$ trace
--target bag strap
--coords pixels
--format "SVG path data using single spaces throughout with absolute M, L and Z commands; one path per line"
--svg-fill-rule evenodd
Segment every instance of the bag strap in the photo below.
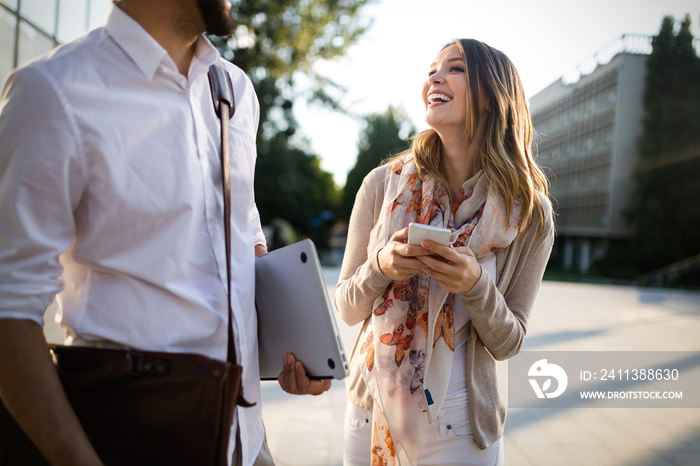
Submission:
M 224 203 L 224 223 L 226 250 L 227 289 L 228 295 L 228 343 L 227 360 L 233 364 L 237 364 L 232 319 L 231 294 L 231 242 L 230 169 L 229 120 L 235 112 L 235 101 L 229 73 L 215 65 L 210 65 L 208 75 L 215 111 L 221 122 L 221 152 L 222 176 Z
M 235 112 L 235 100 L 229 74 L 224 70 L 211 64 L 208 75 L 214 106 L 221 123 L 221 152 L 222 178 L 224 202 L 224 223 L 226 250 L 227 287 L 228 295 L 228 340 L 227 361 L 234 366 L 238 366 L 237 361 L 233 328 L 233 313 L 231 304 L 231 199 L 229 125 L 229 120 Z M 256 404 L 247 401 L 244 397 L 242 385 L 240 385 L 236 402 L 239 406 L 246 407 L 254 406 Z
M 210 65 L 208 76 L 215 111 L 220 120 L 222 178 L 224 202 L 224 223 L 226 250 L 227 291 L 228 295 L 228 344 L 227 359 L 229 363 L 235 366 L 237 362 L 233 329 L 233 315 L 231 303 L 231 232 L 230 157 L 229 130 L 229 120 L 235 112 L 235 102 L 230 75 L 224 70 L 214 65 Z M 233 464 L 238 465 L 242 464 L 242 446 L 240 428 L 236 427 L 235 442 Z M 250 407 L 256 404 L 247 401 L 243 396 L 242 380 L 239 379 L 239 384 L 236 404 L 242 407 Z

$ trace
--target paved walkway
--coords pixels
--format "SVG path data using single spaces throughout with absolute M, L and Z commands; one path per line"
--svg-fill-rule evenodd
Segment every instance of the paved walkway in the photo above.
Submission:
M 645 466 L 700 465 L 700 409 L 621 409 L 584 408 L 563 410 L 509 409 L 506 427 L 505 444 L 506 466 L 590 465 L 640 465 Z M 543 282 L 529 327 L 524 350 L 574 351 L 700 351 L 700 293 L 615 286 Z M 269 444 L 278 466 L 334 466 L 342 464 L 342 438 L 345 401 L 345 390 L 343 381 L 334 381 L 330 391 L 319 397 L 289 395 L 281 391 L 276 382 L 263 382 L 263 414 L 267 428 Z M 350 328 L 338 321 L 346 351 L 350 352 L 358 328 Z M 325 272 L 329 293 L 333 292 L 339 270 L 328 268 Z M 57 342 L 61 337 L 54 324 L 46 325 L 47 338 Z M 503 383 L 502 390 L 506 391 L 507 365 L 503 362 L 500 367 Z
M 592 465 L 700 465 L 700 409 L 623 409 L 583 408 L 563 410 L 510 409 L 506 426 L 505 457 L 507 466 Z M 543 282 L 523 350 L 571 351 L 700 351 L 700 292 L 690 292 L 601 285 Z M 269 444 L 278 466 L 333 466 L 342 464 L 342 436 L 345 401 L 343 381 L 334 381 L 330 392 L 318 397 L 296 397 L 283 393 L 275 383 L 266 382 L 263 387 L 263 413 L 268 431 Z M 350 351 L 358 328 L 350 328 L 339 322 L 346 351 Z M 331 294 L 339 271 L 328 269 L 325 276 Z M 507 379 L 507 364 L 500 365 L 502 379 Z

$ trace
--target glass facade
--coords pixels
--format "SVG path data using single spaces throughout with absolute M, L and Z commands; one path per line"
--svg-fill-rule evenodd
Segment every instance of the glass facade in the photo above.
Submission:
M 16 34 L 17 21 L 15 15 L 6 9 L 0 7 L 0 44 L 3 44 L 0 47 L 0 80 L 4 80 L 7 75 L 13 67 L 15 62 L 15 49 L 14 45 Z
M 88 15 L 89 13 L 88 0 L 75 0 L 65 1 L 59 3 L 57 30 L 56 37 L 59 42 L 65 43 L 75 39 L 89 27 Z
M 21 65 L 28 62 L 35 57 L 52 49 L 56 44 L 52 38 L 45 35 L 30 24 L 20 19 L 19 26 L 19 30 L 17 50 L 17 64 Z
M 110 7 L 110 0 L 0 0 L 0 82 L 4 82 L 11 70 L 26 63 L 62 43 L 69 42 L 91 29 L 103 25 Z
M 637 139 L 641 131 L 642 99 L 647 55 L 622 52 L 615 55 L 607 64 L 599 64 L 590 74 L 582 75 L 575 83 L 557 81 L 531 99 L 532 121 L 538 135 L 538 161 L 547 170 L 550 183 L 550 195 L 557 213 L 556 224 L 558 238 L 551 259 L 567 270 L 575 269 L 585 273 L 615 242 L 629 237 L 631 230 L 624 217 L 624 211 L 633 189 L 633 171 L 638 159 Z
M 573 86 L 569 93 L 551 106 L 533 114 L 533 122 L 540 136 L 538 151 L 540 155 L 539 161 L 555 175 L 551 188 L 553 197 L 558 201 L 558 229 L 563 231 L 571 229 L 582 229 L 604 235 L 610 231 L 609 207 L 611 200 L 611 176 L 615 138 L 614 127 L 618 94 L 619 67 L 603 73 L 600 70 L 583 85 Z
M 50 37 L 55 36 L 56 22 L 56 0 L 19 0 L 19 13 L 24 20 L 34 25 L 38 30 L 42 31 Z

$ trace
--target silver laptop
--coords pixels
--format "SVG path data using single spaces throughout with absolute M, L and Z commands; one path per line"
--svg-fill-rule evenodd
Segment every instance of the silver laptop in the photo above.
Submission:
M 282 356 L 291 352 L 303 363 L 310 378 L 329 378 L 342 379 L 348 375 L 348 364 L 336 323 L 333 309 L 328 296 L 319 259 L 314 243 L 308 238 L 256 258 L 256 284 L 255 297 L 258 319 L 259 354 L 261 379 L 266 380 L 276 379 L 283 369 Z

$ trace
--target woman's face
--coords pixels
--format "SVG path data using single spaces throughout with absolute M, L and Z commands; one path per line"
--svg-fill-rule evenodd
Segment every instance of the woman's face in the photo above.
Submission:
M 446 131 L 454 127 L 461 132 L 465 131 L 466 111 L 466 95 L 467 91 L 466 70 L 464 59 L 458 48 L 453 45 L 442 50 L 438 55 L 435 61 L 429 68 L 428 79 L 423 86 L 422 97 L 426 110 L 426 123 L 432 128 L 439 132 Z

